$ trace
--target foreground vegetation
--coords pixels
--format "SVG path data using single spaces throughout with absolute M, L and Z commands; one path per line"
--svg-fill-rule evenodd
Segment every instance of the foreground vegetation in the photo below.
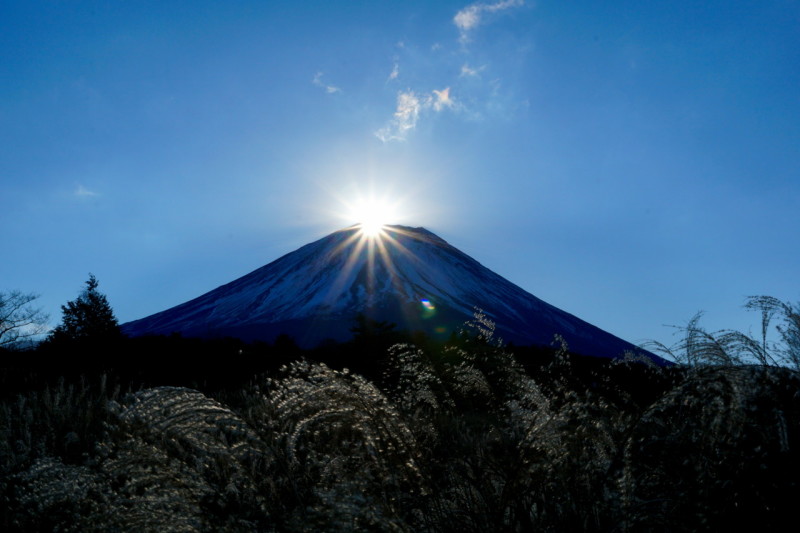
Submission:
M 703 333 L 696 321 L 690 324 L 677 354 L 692 361 L 666 368 L 635 361 L 586 360 L 570 355 L 562 344 L 549 354 L 503 348 L 492 341 L 493 325 L 478 313 L 469 334 L 442 345 L 405 342 L 384 350 L 380 343 L 396 339 L 363 337 L 332 351 L 300 354 L 288 341 L 278 348 L 288 361 L 279 369 L 203 381 L 193 378 L 185 349 L 196 342 L 171 338 L 114 345 L 121 350 L 179 349 L 183 363 L 159 375 L 143 373 L 108 363 L 64 378 L 66 366 L 34 375 L 20 365 L 4 369 L 3 383 L 23 390 L 5 394 L 0 411 L 0 528 L 6 531 L 662 531 L 741 529 L 779 530 L 792 520 L 800 492 L 800 378 L 795 369 L 743 358 L 747 341 Z M 237 356 L 241 364 L 257 349 L 228 340 L 202 346 L 220 353 L 212 363 L 222 370 Z M 758 345 L 771 357 L 792 354 L 791 337 L 771 346 L 766 336 Z M 45 347 L 31 357 L 48 357 L 54 364 L 63 353 Z M 361 367 L 357 373 L 342 367 L 348 349 Z M 139 360 L 140 368 L 153 368 L 157 361 Z

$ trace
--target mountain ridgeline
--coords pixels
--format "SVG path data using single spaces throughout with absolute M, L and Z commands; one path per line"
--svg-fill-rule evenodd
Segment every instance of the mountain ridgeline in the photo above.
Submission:
M 642 351 L 631 344 L 541 300 L 493 272 L 426 229 L 401 226 L 385 226 L 381 236 L 369 238 L 355 226 L 340 230 L 296 250 L 242 277 L 178 306 L 123 325 L 123 331 L 130 336 L 181 334 L 188 337 L 215 338 L 229 336 L 248 341 L 271 341 L 281 334 L 291 335 L 300 346 L 309 348 L 327 340 L 344 341 L 353 336 L 350 329 L 359 315 L 375 320 L 396 323 L 399 329 L 411 332 L 422 331 L 434 338 L 445 339 L 471 319 L 476 307 L 497 323 L 497 335 L 505 341 L 521 345 L 550 345 L 557 333 L 564 338 L 572 351 L 585 355 L 616 358 L 628 351 Z

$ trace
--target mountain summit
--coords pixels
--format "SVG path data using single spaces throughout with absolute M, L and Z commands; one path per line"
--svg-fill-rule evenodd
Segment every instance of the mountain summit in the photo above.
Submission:
M 506 341 L 522 344 L 550 345 L 555 334 L 563 335 L 572 351 L 592 356 L 617 357 L 636 347 L 541 300 L 491 271 L 426 229 L 387 225 L 377 236 L 369 236 L 356 225 L 333 233 L 284 256 L 234 281 L 178 306 L 123 325 L 123 332 L 133 336 L 179 332 L 185 336 L 208 337 L 231 336 L 247 340 L 271 341 L 281 333 L 290 334 L 301 346 L 312 347 L 326 339 L 347 340 L 356 317 L 361 314 L 376 320 L 395 322 L 400 329 L 425 332 L 435 337 L 446 338 L 473 317 L 474 309 L 479 308 L 497 324 L 497 334 Z

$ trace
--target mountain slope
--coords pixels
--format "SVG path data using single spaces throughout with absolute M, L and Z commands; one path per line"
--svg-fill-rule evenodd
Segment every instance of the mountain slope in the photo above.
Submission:
M 401 329 L 422 330 L 434 336 L 445 337 L 472 317 L 475 307 L 480 308 L 497 323 L 497 332 L 504 340 L 522 344 L 549 345 L 557 333 L 564 337 L 572 350 L 588 355 L 615 357 L 634 346 L 539 299 L 491 271 L 426 229 L 387 225 L 381 238 L 367 239 L 357 227 L 343 229 L 284 256 L 240 278 L 181 305 L 123 325 L 123 330 L 130 335 L 182 333 L 187 336 L 233 336 L 248 340 L 272 340 L 280 333 L 292 334 L 301 346 L 311 347 L 325 339 L 346 340 L 357 313 L 362 313 L 374 319 L 395 322 Z

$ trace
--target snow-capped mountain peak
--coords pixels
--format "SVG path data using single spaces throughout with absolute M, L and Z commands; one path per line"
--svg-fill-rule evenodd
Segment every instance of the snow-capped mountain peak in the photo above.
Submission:
M 337 231 L 298 249 L 240 278 L 181 305 L 124 325 L 123 329 L 130 335 L 182 333 L 187 336 L 234 336 L 249 340 L 272 340 L 280 333 L 289 333 L 302 345 L 310 347 L 327 338 L 344 340 L 350 336 L 349 328 L 359 313 L 381 320 L 390 321 L 407 330 L 422 330 L 434 336 L 447 336 L 471 318 L 476 308 L 482 309 L 496 324 L 500 337 L 519 344 L 550 344 L 555 334 L 563 335 L 573 350 L 590 355 L 615 357 L 636 347 L 544 302 L 493 272 L 426 229 L 387 225 L 377 237 L 368 237 L 356 226 Z

